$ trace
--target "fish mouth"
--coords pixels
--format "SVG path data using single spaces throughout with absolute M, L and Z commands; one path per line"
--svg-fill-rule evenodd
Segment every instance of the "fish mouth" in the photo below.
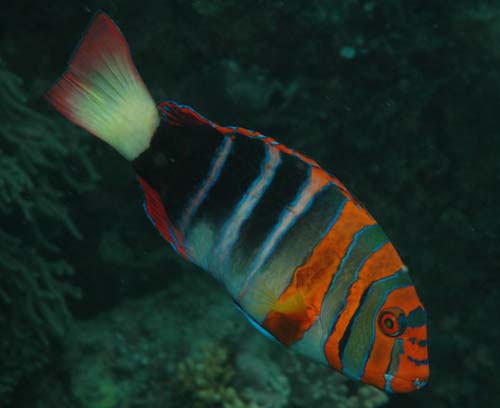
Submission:
M 385 391 L 393 393 L 405 393 L 415 391 L 420 389 L 426 386 L 428 382 L 428 378 L 420 378 L 418 377 L 410 379 L 401 377 L 393 376 L 389 374 L 384 375 L 386 382 Z

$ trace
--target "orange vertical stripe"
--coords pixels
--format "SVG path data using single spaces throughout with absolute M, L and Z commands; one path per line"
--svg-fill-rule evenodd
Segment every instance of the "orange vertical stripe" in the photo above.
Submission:
M 319 315 L 324 297 L 334 276 L 356 233 L 366 226 L 375 224 L 374 219 L 364 210 L 351 201 L 347 201 L 337 221 L 314 249 L 311 255 L 306 262 L 295 270 L 292 281 L 282 294 L 264 320 L 263 325 L 283 343 L 289 345 L 301 339 L 306 331 L 313 325 Z
M 391 243 L 386 243 L 366 261 L 359 273 L 357 281 L 350 287 L 345 304 L 345 308 L 340 315 L 336 323 L 333 331 L 325 344 L 325 355 L 330 365 L 339 370 L 343 367 L 340 359 L 339 346 L 340 341 L 351 320 L 359 307 L 362 296 L 371 284 L 376 280 L 393 275 L 395 273 L 403 267 L 402 261 Z

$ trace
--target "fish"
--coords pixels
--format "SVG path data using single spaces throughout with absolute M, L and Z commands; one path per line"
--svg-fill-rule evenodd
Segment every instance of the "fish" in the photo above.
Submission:
M 45 94 L 48 102 L 64 116 L 108 144 L 131 163 L 144 194 L 144 208 L 153 226 L 179 256 L 208 272 L 227 290 L 237 308 L 254 327 L 268 338 L 358 381 L 372 385 L 389 393 L 405 393 L 420 389 L 428 382 L 429 371 L 426 311 L 419 298 L 408 271 L 394 246 L 376 221 L 338 178 L 325 170 L 314 160 L 260 132 L 237 126 L 223 126 L 209 119 L 191 107 L 172 100 L 155 102 L 135 66 L 126 40 L 120 29 L 106 13 L 100 11 L 94 16 L 62 75 Z

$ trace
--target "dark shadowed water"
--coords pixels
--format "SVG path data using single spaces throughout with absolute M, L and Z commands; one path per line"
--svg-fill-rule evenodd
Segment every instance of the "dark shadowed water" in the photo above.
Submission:
M 43 2 L 18 0 L 2 6 L 0 13 L 0 408 L 153 408 L 410 407 L 500 407 L 500 380 L 497 374 L 500 295 L 500 188 L 500 2 L 491 0 L 282 1 L 210 0 Z M 341 376 L 262 337 L 234 307 L 228 294 L 206 273 L 176 255 L 152 227 L 141 209 L 143 198 L 132 168 L 111 148 L 65 120 L 42 97 L 64 69 L 88 22 L 99 8 L 115 20 L 127 38 L 135 64 L 156 101 L 171 99 L 190 105 L 218 123 L 256 129 L 317 160 L 343 182 L 381 224 L 407 266 L 428 315 L 428 342 L 431 377 L 428 386 L 411 394 L 390 395 Z

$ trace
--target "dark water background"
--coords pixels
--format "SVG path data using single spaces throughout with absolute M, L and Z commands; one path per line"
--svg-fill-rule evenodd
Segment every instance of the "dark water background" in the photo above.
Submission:
M 500 2 L 483 0 L 289 1 L 209 0 L 48 2 L 18 1 L 3 5 L 0 14 L 0 407 L 116 407 L 372 407 L 384 405 L 394 407 L 500 407 L 499 357 L 500 253 L 499 181 L 500 174 Z M 136 65 L 156 100 L 174 99 L 193 106 L 217 122 L 255 128 L 311 156 L 341 179 L 364 203 L 392 239 L 407 264 L 429 315 L 431 377 L 429 386 L 415 394 L 386 398 L 260 340 L 231 306 L 224 292 L 202 273 L 171 254 L 141 212 L 141 198 L 131 168 L 108 147 L 63 120 L 42 99 L 43 93 L 62 71 L 89 18 L 101 7 L 119 24 L 128 39 Z

